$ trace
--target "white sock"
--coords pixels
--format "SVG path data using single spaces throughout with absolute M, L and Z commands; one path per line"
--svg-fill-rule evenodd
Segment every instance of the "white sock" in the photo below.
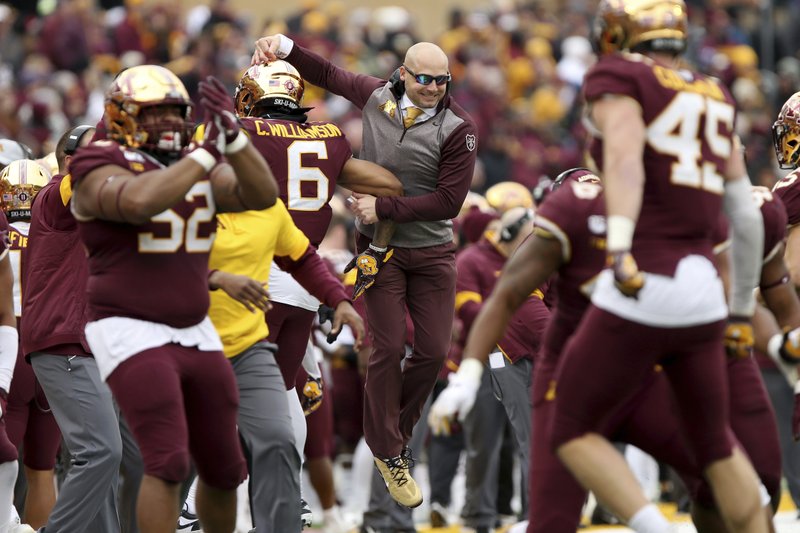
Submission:
M 289 407 L 289 411 L 295 438 L 295 445 L 302 462 L 304 462 L 304 448 L 307 436 L 307 427 L 304 413 L 296 390 L 294 388 L 287 391 L 287 396 Z
M 307 436 L 307 429 L 305 417 L 296 389 L 287 390 L 287 397 L 289 408 L 289 413 L 295 438 L 295 445 L 301 461 L 300 482 L 301 499 L 304 495 L 303 486 L 303 478 L 302 465 L 304 462 L 304 449 Z
M 12 520 L 16 523 L 16 511 L 13 505 L 13 500 L 14 488 L 18 471 L 18 462 L 15 460 L 0 464 L 0 524 L 8 525 Z
M 646 505 L 637 511 L 628 523 L 629 527 L 638 533 L 669 533 L 670 529 L 670 524 L 667 520 L 661 513 L 656 505 L 651 503 Z
M 188 512 L 194 515 L 197 515 L 196 508 L 196 498 L 198 478 L 196 476 L 189 489 L 185 503 Z

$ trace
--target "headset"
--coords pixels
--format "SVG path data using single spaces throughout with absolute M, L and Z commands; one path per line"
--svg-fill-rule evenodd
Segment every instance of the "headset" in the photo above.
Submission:
M 557 189 L 573 174 L 582 171 L 593 173 L 591 169 L 584 167 L 576 167 L 564 171 L 557 176 L 553 181 L 551 187 L 551 191 L 555 191 Z
M 80 140 L 87 131 L 94 128 L 94 126 L 88 125 L 79 125 L 70 131 L 64 147 L 64 155 L 74 155 L 77 149 L 80 145 Z
M 522 215 L 517 220 L 502 228 L 500 232 L 500 242 L 512 242 L 518 235 L 525 223 L 531 221 L 533 218 L 533 211 L 530 209 L 525 209 Z

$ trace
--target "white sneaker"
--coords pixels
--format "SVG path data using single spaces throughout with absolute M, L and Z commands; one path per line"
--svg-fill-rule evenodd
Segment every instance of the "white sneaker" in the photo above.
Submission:
M 323 512 L 324 523 L 322 529 L 323 533 L 348 533 L 356 527 L 357 523 L 346 518 L 338 506 L 335 506 Z
M 176 533 L 202 533 L 200 522 L 198 518 L 195 514 L 189 512 L 186 504 L 184 503 L 182 510 L 178 518 L 176 529 Z
M 27 524 L 17 524 L 12 526 L 8 529 L 8 533 L 37 533 L 32 527 Z

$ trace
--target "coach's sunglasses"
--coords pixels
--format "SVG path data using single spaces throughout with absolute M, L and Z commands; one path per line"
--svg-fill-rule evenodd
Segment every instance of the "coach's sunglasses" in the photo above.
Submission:
M 449 73 L 444 75 L 435 76 L 428 74 L 416 74 L 410 69 L 404 65 L 403 66 L 408 73 L 412 75 L 417 82 L 422 85 L 428 85 L 432 82 L 434 82 L 438 85 L 443 85 L 451 81 L 451 76 Z

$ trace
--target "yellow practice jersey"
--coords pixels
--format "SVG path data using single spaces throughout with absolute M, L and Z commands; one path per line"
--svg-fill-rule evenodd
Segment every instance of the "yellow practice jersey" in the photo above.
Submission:
M 309 239 L 295 225 L 283 202 L 279 198 L 274 206 L 266 210 L 219 214 L 217 232 L 209 260 L 209 268 L 233 274 L 244 275 L 267 284 L 273 256 L 285 256 L 295 260 L 301 258 L 309 247 Z M 257 342 L 267 338 L 268 330 L 263 312 L 251 313 L 241 304 L 230 297 L 222 290 L 211 291 L 209 315 L 223 343 L 225 356 L 230 357 L 238 355 Z

